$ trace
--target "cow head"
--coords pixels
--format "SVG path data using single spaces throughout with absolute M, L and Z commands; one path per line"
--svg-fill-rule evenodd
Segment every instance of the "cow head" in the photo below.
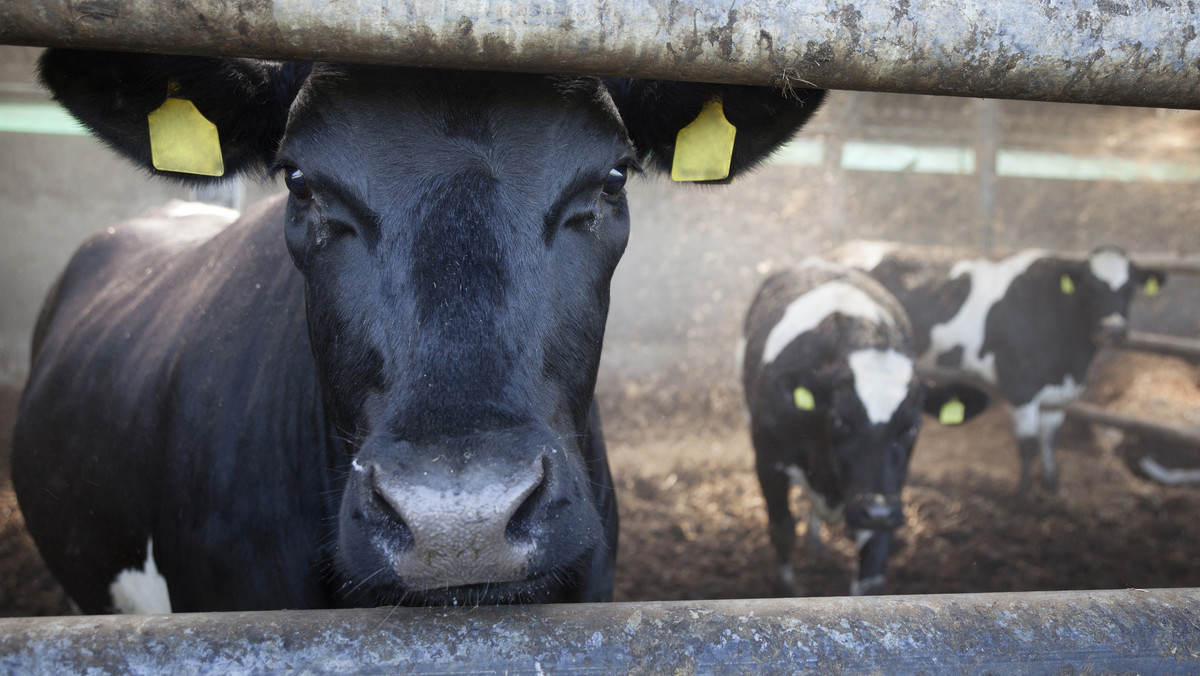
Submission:
M 290 194 L 280 233 L 305 281 L 309 334 L 331 426 L 343 452 L 332 471 L 343 478 L 333 560 L 347 603 L 478 603 L 582 598 L 595 551 L 615 546 L 597 511 L 588 463 L 605 463 L 603 455 L 588 458 L 589 416 L 609 300 L 609 280 L 627 242 L 630 219 L 623 185 L 652 151 L 655 166 L 670 166 L 676 135 L 712 99 L 722 99 L 726 116 L 738 129 L 730 174 L 746 170 L 788 137 L 815 111 L 823 92 L 802 92 L 797 99 L 766 88 L 326 65 L 309 66 L 240 60 L 48 51 L 41 72 L 57 98 L 109 143 L 147 168 L 152 164 L 145 119 L 169 95 L 188 100 L 217 127 L 227 174 L 269 168 L 281 174 Z M 157 171 L 188 181 L 211 180 Z
M 965 383 L 935 384 L 923 381 L 915 371 L 912 358 L 887 347 L 852 350 L 845 361 L 831 362 L 824 369 L 799 375 L 784 375 L 783 393 L 772 405 L 777 420 L 789 420 L 787 424 L 775 426 L 791 439 L 778 442 L 828 448 L 828 453 L 812 452 L 811 484 L 831 505 L 844 504 L 847 525 L 854 530 L 877 531 L 894 529 L 904 523 L 901 492 L 906 481 L 910 457 L 922 422 L 921 411 L 949 424 L 958 424 L 985 411 L 989 399 L 984 391 Z M 951 419 L 945 415 L 948 406 L 956 411 Z
M 1117 247 L 1103 246 L 1094 250 L 1085 262 L 1063 261 L 1061 274 L 1057 280 L 1058 292 L 1075 312 L 1082 326 L 1086 327 L 1094 346 L 1101 347 L 1118 344 L 1127 337 L 1129 303 L 1139 288 L 1153 295 L 1165 281 L 1165 274 L 1159 271 L 1142 268 L 1131 261 L 1125 251 Z

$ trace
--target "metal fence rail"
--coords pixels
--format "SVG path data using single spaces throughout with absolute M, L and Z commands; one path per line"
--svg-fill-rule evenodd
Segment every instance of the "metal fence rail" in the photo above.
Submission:
M 612 2 L 496 0 L 437 2 L 268 0 L 163 2 L 154 0 L 49 0 L 0 3 L 0 43 L 263 57 L 380 62 L 412 65 L 568 73 L 589 73 L 706 81 L 806 85 L 843 89 L 1191 108 L 1200 108 L 1200 5 L 1191 1 L 1137 2 L 1105 0 L 915 0 L 743 1 L 665 0 Z
M 1194 673 L 1200 670 L 1200 589 L 1180 589 L 732 601 L 632 603 L 452 609 L 403 609 L 18 619 L 0 620 L 0 670 L 8 673 L 256 673 L 284 671 L 310 673 L 596 673 L 1006 673 Z

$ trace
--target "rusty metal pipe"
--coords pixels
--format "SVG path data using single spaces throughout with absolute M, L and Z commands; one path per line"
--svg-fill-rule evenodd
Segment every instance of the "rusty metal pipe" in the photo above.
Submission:
M 391 609 L 15 619 L 0 620 L 0 670 L 9 673 L 256 673 L 285 671 L 305 673 L 764 673 L 1194 673 L 1200 669 L 1200 589 L 1178 589 L 880 597 L 595 604 L 455 609 Z
M 517 71 L 596 74 L 965 96 L 1190 108 L 1200 108 L 1200 3 L 1120 0 L 838 0 L 810 1 L 742 0 L 736 3 L 696 0 L 526 2 L 522 0 L 446 2 L 265 0 L 162 2 L 158 0 L 49 0 L 0 3 L 0 43 L 289 59 L 334 60 Z

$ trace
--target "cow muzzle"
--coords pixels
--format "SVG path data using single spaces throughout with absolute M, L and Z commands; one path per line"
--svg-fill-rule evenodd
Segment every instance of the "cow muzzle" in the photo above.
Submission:
M 541 458 L 500 476 L 487 472 L 464 470 L 451 485 L 433 486 L 412 480 L 407 474 L 386 471 L 374 464 L 367 469 L 372 507 L 396 529 L 406 531 L 408 546 L 389 551 L 393 568 L 411 592 L 476 584 L 518 581 L 525 577 L 530 557 L 536 548 L 534 541 L 511 536 L 510 531 L 523 532 L 531 529 L 517 522 L 522 508 L 535 494 L 546 478 L 545 460 Z
M 374 582 L 396 585 L 408 594 L 480 585 L 522 584 L 565 563 L 557 559 L 579 547 L 583 555 L 599 530 L 589 503 L 581 499 L 565 458 L 567 450 L 548 443 L 519 443 L 509 435 L 501 445 L 469 443 L 440 447 L 420 447 L 404 443 L 388 447 L 365 446 L 352 463 L 352 471 L 343 500 L 342 555 L 359 559 L 348 563 L 362 575 L 371 575 L 370 568 L 383 573 Z M 375 562 L 363 567 L 362 558 Z
M 1098 347 L 1110 347 L 1120 345 L 1127 338 L 1129 330 L 1126 317 L 1118 313 L 1114 313 L 1102 318 L 1100 326 L 1094 337 L 1094 341 Z
M 898 495 L 886 495 L 878 493 L 856 494 L 847 502 L 846 511 L 847 524 L 853 528 L 865 530 L 891 530 L 904 524 L 904 518 L 902 503 Z

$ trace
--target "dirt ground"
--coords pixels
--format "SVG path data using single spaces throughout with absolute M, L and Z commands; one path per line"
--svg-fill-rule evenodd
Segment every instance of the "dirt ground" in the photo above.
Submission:
M 890 565 L 889 593 L 939 593 L 1141 587 L 1200 587 L 1200 488 L 1160 486 L 1130 472 L 1120 433 L 1068 421 L 1060 438 L 1061 485 L 1057 492 L 1016 492 L 1017 461 L 1004 404 L 963 426 L 949 429 L 927 419 L 919 440 L 905 497 L 908 524 L 899 531 Z M 767 597 L 770 593 L 773 571 L 762 498 L 753 472 L 752 453 L 739 412 L 698 416 L 679 413 L 699 408 L 684 399 L 632 390 L 600 392 L 622 517 L 616 600 L 663 600 Z M 1128 414 L 1151 411 L 1165 421 L 1193 424 L 1200 407 L 1197 369 L 1178 359 L 1135 353 L 1111 353 L 1095 364 L 1087 398 Z M 64 596 L 43 567 L 23 524 L 7 475 L 11 429 L 18 393 L 9 388 L 0 392 L 0 616 L 60 614 L 70 611 Z M 799 552 L 798 580 L 809 596 L 845 595 L 853 566 L 853 547 L 837 526 L 823 529 L 823 551 L 815 557 Z M 807 507 L 797 494 L 794 503 L 802 524 Z
M 1059 438 L 1060 486 L 1053 494 L 1037 488 L 1025 494 L 1017 492 L 1017 457 L 1004 404 L 960 427 L 943 427 L 926 417 L 904 495 L 908 524 L 899 530 L 889 568 L 889 593 L 942 593 L 1072 589 L 1193 587 L 1200 585 L 1200 487 L 1165 487 L 1136 476 L 1116 449 L 1122 440 L 1121 433 L 1068 420 Z M 748 598 L 770 596 L 773 571 L 763 500 L 753 471 L 753 455 L 743 423 L 694 435 L 696 421 L 660 419 L 638 425 L 644 434 L 610 432 L 610 451 L 618 486 L 622 520 L 617 596 L 618 600 Z M 1150 404 L 1163 421 L 1181 423 L 1200 412 L 1197 370 L 1179 359 L 1134 353 L 1112 353 L 1095 363 L 1087 398 L 1128 414 Z M 798 582 L 809 596 L 845 595 L 853 568 L 853 547 L 840 526 L 822 529 L 823 551 L 814 558 L 798 551 Z M 625 402 L 621 413 L 655 409 L 654 404 Z M 808 506 L 796 494 L 792 503 L 802 525 Z M 1189 459 L 1199 465 L 1200 455 L 1192 449 Z

